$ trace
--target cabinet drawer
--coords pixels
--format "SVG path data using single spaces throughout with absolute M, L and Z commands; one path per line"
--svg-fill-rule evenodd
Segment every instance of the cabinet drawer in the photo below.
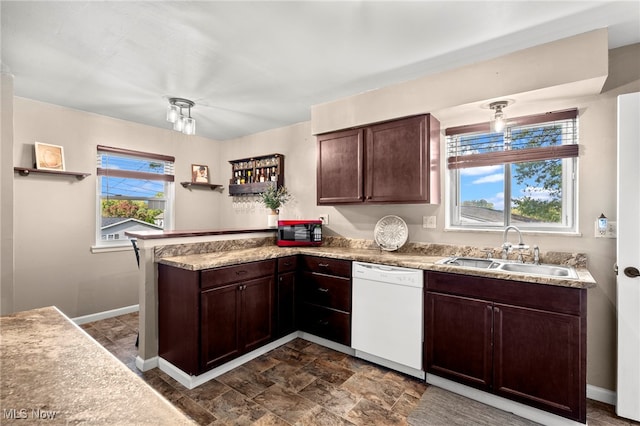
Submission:
M 350 314 L 304 303 L 302 304 L 300 324 L 302 330 L 321 337 L 349 346 L 351 345 L 351 316 Z
M 315 256 L 303 256 L 301 260 L 304 270 L 330 275 L 333 275 L 347 278 L 351 278 L 351 261 L 327 258 Z
M 351 280 L 346 278 L 336 277 L 308 272 L 302 272 L 301 281 L 299 286 L 300 296 L 303 302 L 309 303 L 346 312 L 351 312 Z
M 267 260 L 263 261 L 253 262 L 237 265 L 217 268 L 201 271 L 201 288 L 203 289 L 220 286 L 236 282 L 244 281 L 256 278 L 275 274 L 275 268 L 276 264 L 275 260 Z
M 278 260 L 278 273 L 281 273 L 295 271 L 297 266 L 297 256 L 290 256 L 286 257 L 280 258 Z

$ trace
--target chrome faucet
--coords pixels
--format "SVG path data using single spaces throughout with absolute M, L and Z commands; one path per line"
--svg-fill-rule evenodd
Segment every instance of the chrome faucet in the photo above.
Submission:
M 518 234 L 519 241 L 516 247 L 519 251 L 518 257 L 521 262 L 523 261 L 522 254 L 522 250 L 528 249 L 529 247 L 523 243 L 522 235 L 520 230 L 515 226 L 511 225 L 506 227 L 503 234 L 502 255 L 502 259 L 507 259 L 507 255 L 513 250 L 513 244 L 507 241 L 507 235 L 509 230 L 515 230 Z

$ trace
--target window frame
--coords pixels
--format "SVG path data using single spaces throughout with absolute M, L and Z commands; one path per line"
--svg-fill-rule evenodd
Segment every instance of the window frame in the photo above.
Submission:
M 517 222 L 517 226 L 522 230 L 534 232 L 547 232 L 557 234 L 578 234 L 578 162 L 579 154 L 578 133 L 578 109 L 567 110 L 510 119 L 503 133 L 503 140 L 509 138 L 512 131 L 534 125 L 542 126 L 556 122 L 565 121 L 572 126 L 571 132 L 572 142 L 554 146 L 518 149 L 504 148 L 495 152 L 460 155 L 451 155 L 451 147 L 458 149 L 459 145 L 454 145 L 453 137 L 464 135 L 491 135 L 489 122 L 454 127 L 445 129 L 447 154 L 445 158 L 447 172 L 445 180 L 446 230 L 484 231 L 491 230 L 503 230 L 505 226 L 512 225 L 512 176 L 513 164 L 558 159 L 562 161 L 562 211 L 565 216 L 560 224 L 540 223 L 531 224 Z M 493 222 L 464 224 L 461 219 L 461 169 L 481 166 L 499 165 L 503 166 L 504 182 L 503 186 L 505 204 L 501 223 Z
M 93 250 L 97 251 L 113 249 L 132 248 L 131 240 L 127 238 L 123 239 L 117 238 L 102 240 L 102 232 L 102 177 L 116 177 L 151 180 L 164 182 L 164 200 L 165 204 L 163 218 L 163 230 L 169 230 L 173 229 L 175 206 L 175 177 L 174 173 L 175 157 L 166 155 L 107 146 L 97 145 L 96 153 L 97 157 L 96 200 L 96 225 Z M 101 167 L 101 159 L 104 154 L 122 158 L 130 158 L 150 161 L 154 160 L 161 161 L 168 165 L 169 171 L 165 170 L 163 174 L 106 168 Z

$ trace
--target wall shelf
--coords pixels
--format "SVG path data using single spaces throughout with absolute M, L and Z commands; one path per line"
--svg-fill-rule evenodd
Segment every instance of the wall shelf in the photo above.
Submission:
M 200 182 L 180 182 L 181 185 L 185 188 L 191 189 L 192 187 L 199 188 L 206 188 L 211 190 L 215 190 L 219 188 L 222 188 L 222 185 L 216 184 L 212 184 Z
M 67 176 L 71 176 L 76 177 L 79 181 L 90 175 L 90 173 L 78 172 L 63 171 L 51 170 L 45 170 L 32 168 L 18 167 L 14 167 L 14 172 L 18 172 L 22 176 L 28 176 L 32 173 L 41 174 L 46 174 Z
M 257 195 L 263 193 L 270 187 L 280 187 L 284 185 L 284 155 L 275 153 L 267 155 L 229 161 L 232 167 L 232 176 L 229 182 L 229 196 L 238 196 Z

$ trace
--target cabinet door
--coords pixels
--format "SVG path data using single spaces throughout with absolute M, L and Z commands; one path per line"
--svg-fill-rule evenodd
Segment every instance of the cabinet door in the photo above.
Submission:
M 359 203 L 363 201 L 363 129 L 356 129 L 317 136 L 317 204 L 338 204 Z
M 239 285 L 233 284 L 201 292 L 201 371 L 206 370 L 236 357 L 241 353 L 240 334 L 240 311 L 241 289 Z
M 274 280 L 274 276 L 270 276 L 245 282 L 241 284 L 241 328 L 242 326 L 241 343 L 243 352 L 249 352 L 261 346 L 269 341 L 273 335 L 273 320 Z
M 295 302 L 296 294 L 295 290 L 296 278 L 296 272 L 279 273 L 277 285 L 277 305 L 276 309 L 277 313 L 276 325 L 278 338 L 290 333 L 296 330 Z
M 493 310 L 490 302 L 481 300 L 443 294 L 426 292 L 424 324 L 425 336 L 425 364 L 427 372 L 433 373 L 445 377 L 476 387 L 489 389 L 491 384 L 492 362 L 492 351 L 491 347 Z
M 583 422 L 586 420 L 585 395 L 585 386 L 580 384 L 580 379 L 582 351 L 587 350 L 580 345 L 581 327 L 580 317 L 576 316 L 501 304 L 494 304 L 494 388 L 496 393 L 557 414 Z
M 366 166 L 365 183 L 365 201 L 376 203 L 398 202 L 415 203 L 439 203 L 439 160 L 436 154 L 439 150 L 439 124 L 429 115 L 398 120 L 368 127 L 366 132 L 365 161 Z M 432 131 L 431 125 L 438 127 L 438 132 Z M 433 167 L 436 173 L 430 174 Z M 433 178 L 437 182 L 430 182 Z

